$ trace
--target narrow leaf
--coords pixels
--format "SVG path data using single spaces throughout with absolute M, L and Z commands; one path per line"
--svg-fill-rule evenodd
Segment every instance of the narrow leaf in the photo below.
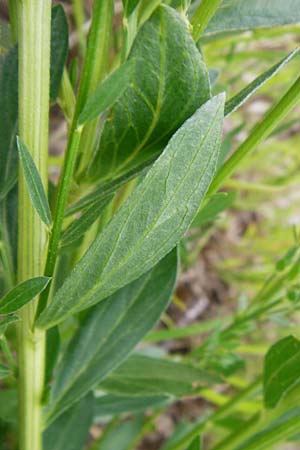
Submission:
M 52 392 L 50 405 L 47 415 L 49 421 L 65 410 L 99 383 L 123 361 L 148 331 L 153 327 L 168 304 L 174 287 L 177 271 L 177 253 L 173 251 L 151 271 L 136 281 L 128 285 L 94 308 L 90 311 L 63 355 L 57 370 Z
M 191 226 L 192 227 L 199 227 L 211 222 L 215 221 L 220 213 L 221 213 L 226 209 L 230 208 L 235 200 L 236 194 L 235 192 L 231 192 L 227 193 L 222 191 L 221 193 L 215 194 L 208 202 L 203 209 L 201 209 L 195 218 Z
M 0 322 L 0 339 L 2 335 L 5 334 L 7 327 L 13 323 L 19 321 L 19 319 L 17 316 L 13 315 L 9 315 L 9 316 L 3 318 Z
M 202 386 L 219 381 L 209 373 L 190 365 L 161 358 L 157 358 L 136 354 L 130 357 L 101 383 L 100 388 L 107 392 L 119 395 L 143 396 L 158 395 L 166 395 L 180 397 L 192 394 Z
M 259 28 L 264 28 L 299 23 L 300 21 L 300 0 L 272 0 L 271 2 L 268 0 L 223 0 L 222 5 L 212 19 L 205 30 L 204 35 L 216 35 L 224 32 L 243 31 Z
M 140 0 L 123 0 L 123 4 L 124 12 L 125 17 L 129 17 L 135 9 L 138 4 Z
M 138 416 L 122 422 L 112 423 L 110 427 L 106 431 L 100 440 L 99 445 L 95 444 L 93 450 L 130 450 L 136 447 L 137 438 L 142 434 L 144 427 L 146 423 L 146 419 L 142 416 Z
M 197 437 L 191 444 L 188 448 L 187 450 L 201 450 L 202 446 L 201 445 L 200 437 Z
M 189 117 L 210 97 L 210 92 L 208 72 L 201 55 L 190 34 L 187 23 L 173 8 L 164 5 L 157 8 L 140 30 L 133 45 L 129 58 L 133 63 L 133 75 L 130 85 L 109 112 L 104 126 L 95 160 L 91 165 L 90 172 L 94 179 L 104 178 L 112 173 L 120 175 L 149 158 L 152 154 L 162 150 L 171 136 L 182 124 Z M 148 6 L 150 2 L 146 0 L 145 5 Z
M 134 414 L 142 412 L 151 409 L 151 410 L 159 408 L 166 405 L 171 402 L 168 396 L 144 396 L 138 397 L 128 396 L 121 394 L 123 395 L 117 395 L 109 394 L 103 395 L 95 399 L 95 415 L 96 419 L 98 419 L 109 416 L 117 416 L 121 414 Z
M 97 238 L 58 291 L 49 305 L 38 320 L 38 327 L 50 327 L 76 312 L 84 309 L 100 301 L 149 270 L 174 248 L 189 227 L 214 176 L 219 153 L 223 119 L 224 95 L 219 95 L 210 100 L 195 113 L 177 132 L 172 138 L 162 155 L 158 158 L 145 177 L 129 198 L 116 213 L 111 221 Z
M 72 408 L 57 419 L 50 427 L 46 429 L 43 435 L 43 450 L 82 450 L 85 446 L 88 436 L 89 430 L 93 420 L 93 411 L 94 399 L 92 394 L 89 394 L 79 402 Z
M 45 289 L 51 279 L 47 277 L 37 277 L 25 281 L 21 283 L 8 292 L 0 301 L 0 314 L 8 314 L 16 311 L 32 300 Z
M 264 401 L 267 408 L 274 408 L 282 397 L 300 380 L 300 341 L 292 336 L 285 337 L 270 348 L 265 358 L 264 367 Z
M 1 380 L 11 375 L 11 373 L 10 369 L 2 364 L 0 364 L 0 380 Z
M 238 109 L 241 106 L 261 87 L 268 81 L 272 78 L 292 59 L 299 53 L 299 48 L 297 48 L 278 63 L 276 64 L 259 76 L 245 88 L 232 98 L 227 101 L 225 105 L 225 116 L 227 116 Z
M 132 78 L 134 60 L 132 59 L 123 64 L 113 72 L 102 82 L 100 84 L 87 100 L 85 105 L 79 117 L 79 124 L 83 124 L 90 120 L 94 119 L 107 109 L 113 106 L 114 104 L 129 86 Z
M 22 167 L 26 183 L 33 205 L 41 219 L 47 226 L 50 226 L 52 221 L 50 209 L 46 194 L 39 174 L 31 155 L 26 146 L 18 136 L 17 138 L 17 142 L 19 153 L 20 160 Z
M 113 197 L 114 196 L 110 196 L 103 199 L 103 201 L 100 197 L 100 201 L 94 203 L 91 207 L 84 211 L 80 217 L 72 222 L 64 232 L 63 232 L 61 240 L 61 246 L 66 247 L 71 245 L 78 241 L 97 219 L 99 219 L 106 206 L 109 204 Z
M 65 12 L 63 6 L 59 4 L 60 5 L 56 5 L 52 8 L 51 27 L 51 54 L 50 77 L 50 100 L 54 102 L 57 97 L 64 68 L 67 59 L 68 49 L 68 24 Z

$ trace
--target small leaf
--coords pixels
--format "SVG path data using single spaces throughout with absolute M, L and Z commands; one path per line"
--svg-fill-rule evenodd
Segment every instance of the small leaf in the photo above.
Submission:
M 98 446 L 93 447 L 93 450 L 127 450 L 136 449 L 137 438 L 142 435 L 143 430 L 146 424 L 146 420 L 142 415 L 121 422 L 112 423 L 106 430 Z
M 0 314 L 8 314 L 16 311 L 33 299 L 45 289 L 49 282 L 50 278 L 41 276 L 43 277 L 36 277 L 25 281 L 21 283 L 8 292 L 0 301 Z
M 50 209 L 46 194 L 39 174 L 31 155 L 26 146 L 18 136 L 17 138 L 17 142 L 19 153 L 20 160 L 22 167 L 26 183 L 33 205 L 41 219 L 47 226 L 50 226 L 52 221 Z
M 260 28 L 264 28 L 300 23 L 300 0 L 271 0 L 223 0 L 222 4 L 206 28 L 204 35 L 219 35 L 224 32 L 243 31 Z
M 259 76 L 245 88 L 232 98 L 227 101 L 225 105 L 225 116 L 229 115 L 235 111 L 241 106 L 261 87 L 268 81 L 274 77 L 281 69 L 299 53 L 299 48 L 297 48 L 278 63 L 276 64 Z
M 147 274 L 120 290 L 90 311 L 62 356 L 58 367 L 51 394 L 51 400 L 47 415 L 49 422 L 97 385 L 124 360 L 133 349 L 155 324 L 168 304 L 175 284 L 177 271 L 177 252 L 174 251 Z
M 66 247 L 71 245 L 78 241 L 84 234 L 101 215 L 101 214 L 114 196 L 110 196 L 103 199 L 100 198 L 96 204 L 96 202 L 90 207 L 82 213 L 80 217 L 72 222 L 63 233 L 61 239 L 61 247 Z
M 2 335 L 5 334 L 7 327 L 11 324 L 20 320 L 17 316 L 13 315 L 9 315 L 11 316 L 4 317 L 4 318 L 0 320 L 0 339 Z
M 156 161 L 148 172 L 146 176 L 96 239 L 57 292 L 52 301 L 38 319 L 37 326 L 48 328 L 60 322 L 70 315 L 97 303 L 149 270 L 175 247 L 189 227 L 214 176 L 219 153 L 223 119 L 224 95 L 219 95 L 210 100 L 197 111 L 174 135 L 163 153 Z
M 134 414 L 144 412 L 149 409 L 153 410 L 161 407 L 166 405 L 170 403 L 170 398 L 167 396 L 156 396 L 134 397 L 132 396 L 107 394 L 96 398 L 95 403 L 95 415 L 96 419 L 108 416 L 117 416 L 121 414 Z
M 123 0 L 124 15 L 128 18 L 133 12 L 138 4 L 140 0 Z
M 114 105 L 114 104 L 123 93 L 129 86 L 132 76 L 134 60 L 129 60 L 123 64 L 113 72 L 103 81 L 100 84 L 87 100 L 82 111 L 79 116 L 79 124 L 83 124 L 97 117 L 103 112 Z
M 91 392 L 71 409 L 62 415 L 48 428 L 43 432 L 43 450 L 82 450 L 84 447 L 88 437 L 89 430 L 93 420 L 93 412 L 94 398 Z
M 0 364 L 0 380 L 1 380 L 11 375 L 11 373 L 10 369 L 2 364 Z
M 214 195 L 208 202 L 203 209 L 201 209 L 195 218 L 191 226 L 192 227 L 199 227 L 211 222 L 215 221 L 220 213 L 227 209 L 231 207 L 236 197 L 236 193 L 232 192 L 226 193 L 227 192 L 222 192 Z
M 219 381 L 219 379 L 213 377 L 211 374 L 191 365 L 160 358 L 151 357 L 144 355 L 135 354 L 130 357 L 101 383 L 99 387 L 104 391 L 119 395 L 136 396 L 166 395 L 180 397 L 192 394 L 202 386 Z
M 264 401 L 267 408 L 274 408 L 285 394 L 300 381 L 300 341 L 292 336 L 289 336 L 279 341 L 270 348 L 266 355 L 264 365 Z

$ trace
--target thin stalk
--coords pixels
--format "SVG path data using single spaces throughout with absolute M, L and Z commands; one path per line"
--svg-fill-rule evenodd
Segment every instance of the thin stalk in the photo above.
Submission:
M 105 1 L 101 0 L 96 0 L 94 3 L 92 23 L 88 41 L 88 45 L 76 102 L 75 109 L 69 136 L 65 158 L 58 189 L 57 200 L 52 231 L 50 237 L 46 264 L 45 269 L 45 275 L 51 277 L 53 276 L 57 259 L 60 239 L 67 201 L 74 172 L 83 130 L 82 126 L 78 126 L 78 118 L 88 94 L 96 82 L 96 74 L 98 74 L 106 67 L 108 55 L 107 42 L 107 21 L 110 22 L 113 12 L 114 0 Z M 50 285 L 41 294 L 37 312 L 37 316 L 43 311 L 47 304 L 50 291 Z M 102 47 L 107 49 L 103 52 L 99 51 Z
M 193 28 L 192 34 L 195 42 L 198 42 L 202 34 L 205 29 L 218 8 L 222 1 L 223 0 L 203 0 L 195 12 L 191 20 L 191 24 Z
M 86 39 L 84 29 L 84 25 L 86 17 L 85 16 L 84 4 L 83 0 L 73 0 L 73 11 L 76 28 L 76 29 L 78 36 L 79 47 L 82 55 L 86 54 L 85 53 L 86 47 Z
M 18 1 L 16 0 L 9 0 L 8 2 L 9 16 L 10 21 L 11 33 L 12 38 L 14 45 L 17 41 L 18 25 L 17 7 Z
M 228 160 L 224 164 L 215 177 L 208 191 L 207 196 L 214 194 L 223 184 L 227 178 L 231 176 L 244 158 L 256 148 L 262 141 L 266 139 L 285 117 L 289 112 L 300 100 L 300 77 L 299 77 L 278 103 L 268 111 L 262 121 L 260 122 L 254 127 L 249 136 L 238 148 Z
M 81 87 L 81 91 L 78 96 L 78 102 L 81 108 L 88 95 L 94 91 L 100 81 L 104 78 L 108 71 L 109 65 L 109 55 L 112 32 L 112 26 L 114 11 L 114 0 L 95 0 L 92 15 L 92 20 L 86 56 L 86 62 L 83 71 Z M 77 179 L 85 171 L 91 159 L 97 134 L 98 122 L 98 118 L 86 124 L 84 127 L 78 153 L 82 156 L 80 162 L 77 172 Z
M 19 82 L 19 134 L 30 150 L 46 190 L 47 185 L 48 131 L 49 109 L 50 38 L 51 12 L 51 0 L 24 0 L 18 2 Z M 24 307 L 20 312 L 21 319 L 18 328 L 18 358 L 19 380 L 19 450 L 42 450 L 42 402 L 44 383 L 45 342 L 45 333 L 39 330 L 33 331 L 33 325 L 37 304 L 37 299 Z M 19 197 L 18 220 L 19 237 L 18 242 L 18 281 L 21 282 L 29 278 L 42 275 L 44 270 L 45 254 L 47 239 L 47 231 L 33 207 L 29 196 L 21 168 L 19 172 Z

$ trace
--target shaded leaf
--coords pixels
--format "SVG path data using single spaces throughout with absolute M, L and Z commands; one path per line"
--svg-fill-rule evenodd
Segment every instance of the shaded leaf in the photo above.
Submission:
M 82 450 L 87 440 L 90 427 L 92 425 L 93 417 L 94 398 L 92 394 L 88 394 L 87 396 L 77 403 L 69 410 L 58 418 L 51 426 L 44 431 L 43 438 L 43 450 Z
M 17 394 L 16 390 L 12 389 L 8 389 L 8 390 L 1 389 L 0 392 L 0 419 L 6 422 L 13 423 L 17 421 L 18 414 L 17 413 Z
M 112 107 L 114 104 L 129 86 L 132 76 L 134 60 L 132 59 L 123 64 L 113 72 L 104 80 L 100 84 L 92 93 L 88 98 L 78 119 L 79 124 L 83 124 L 93 119 L 94 119 L 107 109 Z
M 281 70 L 295 55 L 299 54 L 299 48 L 297 48 L 278 63 L 274 65 L 254 80 L 252 82 L 236 95 L 227 101 L 225 105 L 225 116 L 227 116 L 238 109 L 242 105 L 261 87 Z
M 68 25 L 66 15 L 63 6 L 59 4 L 60 5 L 56 5 L 52 8 L 51 27 L 51 54 L 50 77 L 50 100 L 55 101 L 56 97 L 57 97 L 63 72 L 64 67 L 67 59 L 68 49 Z
M 159 396 L 147 396 L 137 397 L 121 395 L 108 394 L 102 396 L 95 399 L 95 418 L 101 418 L 107 416 L 116 416 L 122 414 L 133 414 L 146 411 L 146 410 L 151 409 L 152 410 L 167 405 L 170 401 L 169 397 L 161 395 Z
M 90 311 L 70 343 L 63 355 L 56 373 L 48 415 L 49 421 L 66 409 L 91 389 L 96 386 L 125 359 L 147 332 L 153 327 L 168 304 L 176 281 L 177 265 L 177 253 L 173 251 L 151 271 L 136 281 L 128 285 L 94 308 Z
M 263 28 L 293 24 L 300 22 L 300 0 L 272 0 L 271 2 L 268 0 L 223 0 L 223 3 L 206 28 L 204 35 L 213 35 L 221 33 L 225 31 L 244 31 L 259 28 Z
M 200 54 L 189 32 L 186 21 L 173 9 L 167 6 L 158 7 L 151 17 L 143 26 L 137 36 L 128 60 L 134 60 L 133 77 L 130 86 L 112 108 L 105 123 L 98 150 L 95 159 L 91 165 L 90 171 L 94 178 L 105 177 L 112 173 L 120 174 L 148 159 L 149 156 L 162 150 L 170 137 L 182 124 L 189 117 L 210 97 L 208 72 Z
M 93 450 L 128 450 L 133 448 L 133 446 L 136 442 L 137 437 L 139 436 L 142 430 L 145 423 L 145 418 L 142 416 L 138 416 L 132 419 L 127 420 L 121 423 L 112 424 L 102 438 L 100 439 L 99 446 L 96 444 L 93 448 Z
M 84 234 L 92 225 L 96 220 L 100 218 L 101 214 L 109 203 L 112 201 L 113 196 L 109 196 L 103 199 L 99 198 L 98 202 L 94 202 L 92 206 L 85 210 L 79 218 L 74 220 L 67 228 L 62 234 L 61 241 L 61 246 L 66 247 L 71 245 L 78 241 Z
M 5 334 L 7 327 L 13 323 L 19 321 L 19 319 L 17 316 L 13 315 L 8 315 L 10 316 L 4 317 L 4 318 L 0 320 L 0 337 L 4 334 Z
M 187 450 L 201 450 L 202 446 L 201 445 L 200 437 L 197 437 L 191 444 L 188 448 Z
M 123 4 L 124 12 L 125 17 L 129 17 L 135 9 L 138 4 L 140 0 L 122 0 Z
M 159 157 L 129 198 L 117 212 L 104 230 L 95 240 L 58 291 L 50 304 L 38 319 L 37 326 L 42 327 L 50 327 L 74 313 L 84 309 L 98 302 L 140 276 L 156 264 L 175 247 L 190 225 L 213 178 L 218 159 L 223 119 L 224 95 L 219 95 L 206 103 L 180 128 L 170 141 L 163 154 Z
M 51 278 L 41 276 L 43 277 L 36 277 L 25 281 L 21 283 L 8 292 L 0 301 L 0 314 L 8 314 L 16 311 L 33 299 L 46 288 Z
M 218 381 L 220 380 L 215 378 L 209 373 L 190 365 L 161 358 L 155 358 L 144 355 L 135 354 L 131 356 L 108 377 L 101 383 L 100 388 L 108 392 L 120 395 L 135 396 L 166 395 L 180 397 L 186 395 L 190 395 L 204 385 Z
M 43 222 L 48 226 L 50 226 L 52 221 L 50 209 L 48 201 L 43 185 L 42 181 L 33 159 L 31 155 L 26 146 L 18 136 L 17 138 L 17 142 L 19 153 L 20 160 L 24 176 L 31 200 L 34 207 Z
M 9 376 L 10 374 L 11 376 L 11 372 L 9 368 L 2 364 L 0 364 L 0 380 L 5 378 Z
M 264 401 L 267 408 L 274 408 L 282 397 L 296 384 L 300 382 L 300 341 L 292 336 L 284 338 L 272 346 L 266 354 L 264 365 Z
M 215 221 L 220 213 L 232 206 L 236 196 L 236 192 L 231 192 L 227 193 L 225 192 L 221 192 L 213 196 L 204 207 L 197 215 L 192 223 L 191 227 L 199 227 L 211 222 Z

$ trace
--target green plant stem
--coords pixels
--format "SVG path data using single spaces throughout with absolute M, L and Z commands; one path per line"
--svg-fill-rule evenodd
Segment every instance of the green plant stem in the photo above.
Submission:
M 47 190 L 47 179 L 49 99 L 50 46 L 51 0 L 24 0 L 18 3 L 19 101 L 19 132 L 20 136 L 30 150 L 46 190 Z M 45 342 L 45 333 L 39 330 L 33 331 L 33 324 L 38 300 L 33 300 L 20 311 L 21 320 L 18 326 L 18 357 L 19 379 L 19 450 L 42 450 L 42 402 L 44 383 Z M 20 166 L 19 173 L 19 197 L 18 220 L 19 237 L 18 242 L 18 282 L 43 274 L 47 239 L 47 231 L 33 207 L 29 196 L 23 175 Z
M 207 196 L 213 195 L 234 172 L 242 160 L 258 146 L 262 141 L 266 139 L 284 118 L 288 113 L 300 100 L 300 77 L 299 77 L 278 103 L 268 111 L 262 121 L 255 126 L 248 137 L 238 148 L 234 153 L 224 164 L 215 177 L 208 191 Z
M 222 0 L 203 0 L 195 12 L 191 20 L 191 24 L 193 28 L 192 34 L 195 42 L 198 42 L 202 34 L 205 29 L 221 3 Z
M 57 258 L 62 227 L 70 188 L 73 176 L 79 149 L 83 132 L 82 126 L 78 126 L 78 118 L 92 85 L 95 86 L 96 80 L 96 75 L 100 73 L 102 69 L 102 63 L 106 67 L 108 55 L 107 28 L 107 21 L 112 21 L 113 7 L 114 3 L 113 0 L 106 1 L 96 0 L 94 4 L 93 12 L 93 16 L 84 65 L 80 82 L 76 104 L 69 136 L 66 154 L 59 184 L 52 231 L 50 237 L 45 272 L 46 276 L 53 277 Z M 51 286 L 47 286 L 41 295 L 36 317 L 45 309 L 48 301 Z M 101 24 L 105 25 L 104 29 L 101 28 Z M 100 51 L 102 47 L 107 49 Z
M 112 32 L 112 25 L 114 10 L 114 0 L 95 0 L 92 15 L 92 20 L 86 56 L 86 63 L 84 64 L 81 87 L 78 97 L 78 104 L 81 109 L 89 94 L 94 91 L 100 81 L 104 78 L 108 71 L 109 65 L 109 55 Z M 98 123 L 98 119 L 88 122 L 84 127 L 78 153 L 82 156 L 80 162 L 76 175 L 78 179 L 84 173 L 90 162 L 94 147 L 97 131 Z
M 8 3 L 9 15 L 11 31 L 12 38 L 14 45 L 17 41 L 18 25 L 18 23 L 17 6 L 18 2 L 17 0 L 9 0 Z
M 86 47 L 86 39 L 84 30 L 85 16 L 84 5 L 84 1 L 82 0 L 74 0 L 72 1 L 73 5 L 73 11 L 76 28 L 76 29 L 78 36 L 79 47 L 82 55 L 86 54 L 85 53 Z

